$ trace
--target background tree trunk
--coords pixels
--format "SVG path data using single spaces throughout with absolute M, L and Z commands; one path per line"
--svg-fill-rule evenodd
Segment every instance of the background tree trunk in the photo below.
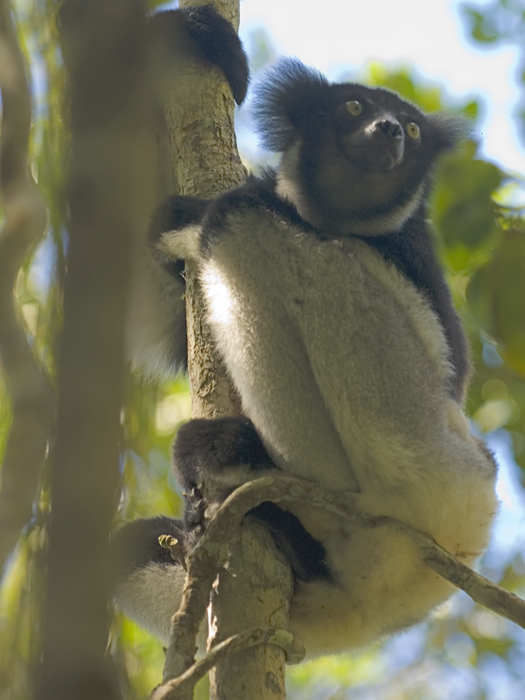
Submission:
M 115 509 L 119 475 L 120 414 L 124 396 L 124 319 L 127 296 L 131 240 L 145 231 L 153 203 L 154 134 L 150 109 L 152 103 L 146 72 L 146 19 L 142 0 L 94 0 L 89 3 L 68 0 L 60 10 L 61 45 L 69 80 L 69 117 L 71 132 L 71 149 L 67 193 L 69 212 L 68 272 L 64 289 L 64 318 L 59 350 L 57 436 L 51 471 L 52 504 L 44 611 L 43 658 L 36 695 L 39 700 L 113 700 L 121 695 L 106 656 L 109 623 L 108 602 L 110 587 L 108 540 Z

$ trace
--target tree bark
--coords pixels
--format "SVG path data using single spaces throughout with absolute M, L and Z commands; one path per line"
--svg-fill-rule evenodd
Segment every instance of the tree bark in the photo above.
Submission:
M 171 63 L 171 70 L 163 69 L 162 89 L 175 176 L 181 194 L 213 197 L 245 180 L 246 172 L 237 152 L 233 119 L 233 101 L 228 87 L 218 70 L 183 58 Z M 272 538 L 264 528 L 246 522 L 232 546 L 227 566 L 221 570 L 214 587 L 209 618 L 211 622 L 209 644 L 216 644 L 231 635 L 252 627 L 286 627 L 292 587 L 290 567 L 276 551 Z M 186 265 L 187 288 L 188 352 L 193 417 L 209 417 L 221 416 L 241 413 L 240 401 L 226 374 L 225 369 L 215 350 L 209 329 L 205 323 L 203 301 L 198 282 L 198 271 L 193 264 Z M 243 651 L 222 662 L 211 675 L 211 697 L 215 700 L 277 700 L 285 697 L 284 670 L 284 652 L 276 647 L 262 646 Z M 237 27 L 239 14 L 238 3 L 234 0 L 223 0 L 213 5 Z M 162 55 L 162 66 L 169 64 L 169 57 Z M 181 2 L 181 6 L 198 3 Z

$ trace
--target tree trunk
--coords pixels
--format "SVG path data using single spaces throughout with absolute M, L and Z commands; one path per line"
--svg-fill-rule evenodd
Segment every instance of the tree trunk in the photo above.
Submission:
M 217 69 L 184 59 L 184 66 L 165 55 L 161 57 L 163 78 L 163 94 L 173 167 L 180 194 L 190 194 L 202 197 L 213 197 L 243 181 L 247 173 L 237 152 L 233 120 L 233 101 L 228 86 Z M 228 565 L 220 572 L 214 588 L 209 619 L 211 624 L 209 644 L 215 644 L 231 635 L 252 627 L 287 627 L 289 602 L 292 591 L 292 579 L 289 565 L 278 553 L 271 537 L 265 529 L 247 522 L 232 545 Z M 241 413 L 240 401 L 226 374 L 225 369 L 215 350 L 209 329 L 204 321 L 203 304 L 195 266 L 186 264 L 189 367 L 193 417 L 211 417 Z M 213 700 L 277 700 L 285 697 L 284 670 L 284 652 L 276 647 L 266 646 L 243 651 L 222 662 L 212 674 L 210 691 Z M 213 5 L 237 27 L 239 10 L 237 0 L 223 0 Z

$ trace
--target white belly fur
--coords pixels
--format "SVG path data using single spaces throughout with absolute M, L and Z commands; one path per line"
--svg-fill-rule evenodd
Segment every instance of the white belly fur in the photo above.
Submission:
M 450 371 L 443 329 L 422 296 L 392 267 L 360 240 L 318 241 L 299 232 L 285 237 L 278 223 L 273 230 L 266 220 L 259 229 L 256 217 L 248 235 L 223 235 L 200 270 L 215 340 L 243 400 L 244 413 L 252 419 L 275 462 L 289 473 L 318 481 L 329 488 L 359 492 L 358 506 L 370 514 L 390 515 L 425 532 L 467 564 L 473 564 L 487 544 L 496 508 L 494 465 L 479 448 L 460 407 L 449 398 L 445 383 Z M 324 543 L 336 583 L 298 583 L 291 611 L 291 630 L 305 643 L 309 656 L 363 645 L 380 636 L 414 624 L 453 592 L 453 587 L 421 563 L 409 539 L 388 529 L 360 530 L 339 519 L 298 505 L 290 506 L 311 534 Z

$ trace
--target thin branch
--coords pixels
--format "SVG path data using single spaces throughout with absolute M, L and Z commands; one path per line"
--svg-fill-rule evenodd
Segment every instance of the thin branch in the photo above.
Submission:
M 0 570 L 24 526 L 30 518 L 54 416 L 54 400 L 50 381 L 36 360 L 21 323 L 14 296 L 14 287 L 20 267 L 34 245 L 43 235 L 47 218 L 45 203 L 30 174 L 28 149 L 31 120 L 31 96 L 24 59 L 18 43 L 8 0 L 0 0 L 0 86 L 2 101 L 2 117 L 0 147 L 0 186 L 5 222 L 0 232 L 0 360 L 11 404 L 13 418 L 7 442 L 2 471 L 2 486 L 0 494 Z
M 169 681 L 156 689 L 151 696 L 151 700 L 179 700 L 184 693 L 190 696 L 197 682 L 214 667 L 240 651 L 258 646 L 270 644 L 279 647 L 285 652 L 288 663 L 298 663 L 303 660 L 305 653 L 303 645 L 286 630 L 271 628 L 264 629 L 260 628 L 254 628 L 243 631 L 220 642 L 209 651 L 206 656 L 195 663 L 177 678 Z
M 464 564 L 434 541 L 431 537 L 392 518 L 370 518 L 375 522 L 373 526 L 383 525 L 393 528 L 409 537 L 416 546 L 423 562 L 430 568 L 454 585 L 468 594 L 476 603 L 480 604 L 525 629 L 525 601 L 518 596 L 502 588 Z
M 228 542 L 248 511 L 265 501 L 293 501 L 324 509 L 363 528 L 387 527 L 393 529 L 409 538 L 417 549 L 422 560 L 426 565 L 455 586 L 463 590 L 477 602 L 525 628 L 525 601 L 496 585 L 471 569 L 441 547 L 428 535 L 391 517 L 370 515 L 357 508 L 355 494 L 340 495 L 310 481 L 293 477 L 266 476 L 242 485 L 226 499 L 209 522 L 206 531 L 189 556 L 187 580 L 180 608 L 172 620 L 171 640 L 166 663 L 170 675 L 154 694 L 154 700 L 169 698 L 172 691 L 188 693 L 191 683 L 200 679 L 200 671 L 206 663 L 206 670 L 223 657 L 207 657 L 189 668 L 187 659 L 193 657 L 197 643 L 197 637 L 209 599 L 209 590 L 219 569 L 226 562 L 228 555 Z M 175 697 L 187 697 L 183 694 Z
M 217 512 L 216 516 L 228 522 L 232 518 L 220 512 L 224 509 L 234 508 L 236 518 L 240 510 L 246 507 L 246 512 L 259 503 L 268 500 L 275 502 L 282 500 L 304 502 L 316 507 L 320 507 L 366 528 L 389 527 L 408 537 L 417 549 L 421 559 L 426 565 L 455 586 L 465 592 L 475 601 L 525 629 L 525 601 L 514 594 L 498 586 L 473 570 L 443 548 L 430 536 L 394 518 L 385 516 L 372 516 L 362 511 L 357 507 L 355 493 L 342 496 L 311 482 L 290 477 L 276 477 L 271 487 L 262 483 L 262 479 L 244 485 L 232 493 Z
M 226 563 L 229 553 L 229 545 L 246 513 L 264 501 L 278 502 L 284 500 L 300 501 L 318 507 L 322 507 L 343 518 L 350 518 L 360 524 L 366 524 L 366 520 L 357 511 L 349 514 L 347 502 L 338 503 L 336 494 L 310 481 L 288 477 L 266 476 L 243 485 L 237 489 L 225 500 L 209 523 L 206 531 L 188 557 L 186 581 L 179 610 L 172 619 L 170 642 L 167 652 L 164 674 L 164 683 L 179 676 L 193 664 L 199 631 L 209 600 L 209 591 L 218 571 Z

